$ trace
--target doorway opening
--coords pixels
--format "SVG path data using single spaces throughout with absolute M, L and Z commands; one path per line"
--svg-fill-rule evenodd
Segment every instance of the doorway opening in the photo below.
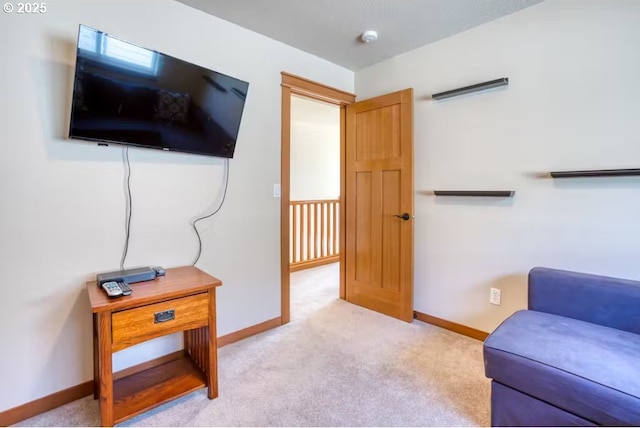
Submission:
M 282 144 L 281 167 L 281 318 L 283 325 L 291 320 L 291 272 L 310 267 L 318 269 L 331 269 L 330 263 L 338 263 L 339 283 L 338 293 L 341 298 L 345 298 L 343 249 L 345 240 L 340 231 L 344 222 L 344 159 L 345 137 L 345 107 L 355 101 L 355 95 L 282 72 Z M 323 157 L 325 162 L 314 162 L 315 175 L 300 171 L 305 165 L 292 168 L 292 162 L 308 162 L 308 150 L 321 150 L 321 145 L 313 143 L 313 148 L 299 146 L 299 137 L 308 138 L 313 132 L 306 134 L 302 131 L 304 119 L 313 121 L 309 113 L 338 117 L 338 140 L 329 145 L 338 147 L 337 162 L 336 155 L 330 149 L 320 154 L 316 153 L 315 157 Z M 315 123 L 315 133 L 332 132 L 329 128 L 336 129 L 335 125 Z M 308 275 L 296 275 L 296 279 L 306 282 L 314 274 L 307 271 Z M 320 172 L 327 164 L 330 171 L 330 176 Z M 326 187 L 321 182 L 326 180 L 330 182 Z M 328 292 L 317 290 L 320 294 Z
M 291 96 L 290 137 L 290 252 L 291 319 L 300 319 L 330 303 L 339 296 L 339 218 L 340 196 L 340 106 L 295 94 Z

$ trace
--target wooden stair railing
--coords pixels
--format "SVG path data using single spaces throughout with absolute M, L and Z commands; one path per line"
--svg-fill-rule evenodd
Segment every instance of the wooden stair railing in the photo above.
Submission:
M 339 200 L 316 200 L 290 201 L 290 270 L 295 271 L 335 262 L 339 260 L 339 240 L 338 236 L 339 214 Z

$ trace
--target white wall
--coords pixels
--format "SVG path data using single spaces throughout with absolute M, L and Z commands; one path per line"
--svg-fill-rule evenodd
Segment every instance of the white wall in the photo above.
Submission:
M 225 282 L 218 290 L 218 331 L 221 335 L 280 316 L 279 237 L 279 200 L 272 198 L 272 186 L 280 178 L 280 71 L 287 71 L 348 91 L 353 92 L 353 72 L 173 1 L 78 1 L 48 1 L 48 11 L 42 16 L 0 14 L 0 59 L 0 125 L 3 151 L 0 161 L 0 268 L 3 294 L 0 315 L 0 412 L 85 381 L 92 379 L 91 316 L 84 284 L 98 272 L 118 269 L 124 237 L 124 205 L 122 151 L 118 146 L 105 147 L 66 139 L 78 24 L 82 23 L 139 44 L 251 82 L 234 159 L 230 161 L 229 189 L 224 207 L 217 217 L 201 223 L 204 246 L 199 266 Z M 223 178 L 222 159 L 131 148 L 133 207 L 132 233 L 127 266 L 162 265 L 168 268 L 192 263 L 196 252 L 196 239 L 189 222 L 217 205 Z M 169 352 L 181 345 L 174 336 L 116 355 L 115 369 Z
M 291 102 L 291 155 L 290 200 L 309 200 L 338 199 L 340 195 L 340 107 L 306 98 L 293 96 Z
M 490 332 L 513 311 L 526 307 L 526 274 L 531 267 L 538 265 L 640 279 L 640 178 L 605 178 L 556 180 L 536 178 L 535 174 L 558 170 L 640 167 L 640 107 L 640 2 L 633 0 L 549 0 L 512 15 L 356 72 L 356 92 L 360 100 L 412 86 L 415 91 L 415 235 L 414 310 Z M 442 101 L 429 100 L 430 94 L 501 77 L 511 79 L 508 87 Z M 435 197 L 420 192 L 459 189 L 514 189 L 517 193 L 513 199 L 480 199 Z M 502 288 L 502 306 L 489 305 L 489 287 Z

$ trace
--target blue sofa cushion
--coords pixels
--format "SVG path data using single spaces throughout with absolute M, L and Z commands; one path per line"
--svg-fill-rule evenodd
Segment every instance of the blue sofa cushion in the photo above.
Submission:
M 629 280 L 576 272 L 566 271 L 548 268 L 536 267 L 529 272 L 528 309 L 543 312 L 564 316 L 635 333 L 640 335 L 640 281 Z
M 486 340 L 484 346 L 485 376 L 536 398 L 601 425 L 640 425 L 640 336 L 632 333 L 557 315 L 534 311 L 525 310 L 517 312 L 501 324 Z

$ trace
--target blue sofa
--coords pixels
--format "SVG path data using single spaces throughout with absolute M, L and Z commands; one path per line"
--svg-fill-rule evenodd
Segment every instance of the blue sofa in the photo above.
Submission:
M 492 379 L 491 406 L 491 426 L 640 426 L 640 282 L 539 267 L 530 271 L 528 279 L 528 310 L 518 311 L 502 323 L 485 341 L 483 349 L 486 376 Z

